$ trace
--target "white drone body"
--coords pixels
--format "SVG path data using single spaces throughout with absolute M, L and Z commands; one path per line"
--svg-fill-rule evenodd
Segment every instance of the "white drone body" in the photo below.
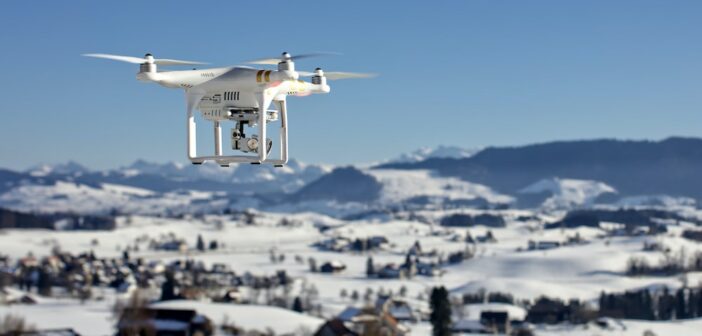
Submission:
M 361 78 L 371 76 L 367 74 L 336 72 L 326 73 L 319 68 L 312 72 L 296 72 L 293 60 L 318 55 L 316 54 L 300 55 L 293 57 L 284 52 L 280 58 L 265 59 L 249 62 L 255 64 L 277 64 L 277 70 L 267 70 L 241 66 L 179 71 L 157 71 L 157 65 L 186 65 L 203 63 L 165 59 L 156 59 L 149 53 L 143 58 L 102 54 L 87 54 L 83 56 L 104 58 L 140 64 L 137 79 L 144 82 L 154 82 L 166 87 L 184 89 L 186 97 L 187 125 L 187 157 L 194 164 L 201 164 L 206 161 L 214 161 L 223 166 L 227 166 L 232 163 L 271 164 L 281 167 L 288 162 L 288 121 L 286 100 L 287 96 L 305 96 L 315 93 L 330 93 L 330 88 L 327 84 L 327 79 Z M 212 155 L 197 156 L 195 110 L 199 110 L 205 120 L 212 121 L 214 130 L 214 151 Z M 267 138 L 267 124 L 276 121 L 280 123 L 280 157 L 275 159 L 269 157 L 273 142 Z M 241 155 L 223 155 L 222 144 L 222 122 L 233 121 L 236 126 L 230 130 L 231 148 L 242 153 Z M 244 125 L 248 128 L 257 126 L 257 134 L 247 137 Z M 300 80 L 300 76 L 312 78 L 310 82 Z M 274 102 L 278 110 L 268 110 Z

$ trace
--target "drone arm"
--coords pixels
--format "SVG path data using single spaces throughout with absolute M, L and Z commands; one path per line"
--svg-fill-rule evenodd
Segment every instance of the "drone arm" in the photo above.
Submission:
M 259 160 L 262 164 L 266 160 L 267 156 L 267 142 L 266 138 L 267 134 L 266 132 L 267 128 L 267 110 L 272 101 L 270 93 L 266 91 L 263 91 L 257 94 L 257 99 L 259 107 L 259 122 L 258 120 L 259 131 L 258 135 L 259 139 L 259 145 L 258 154 Z
M 214 135 L 215 155 L 217 156 L 221 156 L 222 154 L 222 129 L 221 124 L 219 121 L 215 121 L 214 124 Z
M 288 161 L 288 132 L 287 111 L 286 100 L 277 100 L 276 102 L 280 115 L 280 120 L 281 124 L 280 135 L 281 157 L 280 160 L 275 160 L 274 164 L 279 165 L 285 165 Z
M 195 107 L 202 98 L 204 96 L 204 92 L 197 90 L 187 90 L 186 93 L 187 123 L 187 148 L 188 158 L 192 161 L 196 159 L 197 155 L 196 128 L 194 112 Z

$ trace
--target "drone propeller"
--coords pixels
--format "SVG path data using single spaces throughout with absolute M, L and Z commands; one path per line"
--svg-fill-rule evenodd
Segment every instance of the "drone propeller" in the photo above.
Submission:
M 245 63 L 252 64 L 275 65 L 281 62 L 290 61 L 295 61 L 301 59 L 315 57 L 333 55 L 340 55 L 339 53 L 329 52 L 319 52 L 315 53 L 301 54 L 293 56 L 287 52 L 283 52 L 280 57 L 269 58 L 265 58 L 252 60 Z
M 368 73 L 341 72 L 332 72 L 322 71 L 318 68 L 316 72 L 298 71 L 299 76 L 304 77 L 309 77 L 316 76 L 321 74 L 329 80 L 354 79 L 369 78 L 376 77 L 378 74 Z
M 151 54 L 147 54 L 142 58 L 129 56 L 125 56 L 106 54 L 83 54 L 83 56 L 108 59 L 130 63 L 137 64 L 141 64 L 150 63 L 160 65 L 194 65 L 207 64 L 205 63 L 197 62 L 180 60 L 168 59 L 155 59 Z

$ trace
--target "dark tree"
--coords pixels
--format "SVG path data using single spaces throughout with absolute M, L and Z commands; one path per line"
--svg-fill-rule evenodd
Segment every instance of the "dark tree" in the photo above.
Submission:
M 643 311 L 643 319 L 648 320 L 656 320 L 654 302 L 650 292 L 648 289 L 642 289 L 642 301 L 641 303 Z
M 368 277 L 372 277 L 376 274 L 373 261 L 373 258 L 369 256 L 367 260 L 366 271 L 366 273 Z
M 475 243 L 475 241 L 470 233 L 471 232 L 466 232 L 466 236 L 465 237 L 464 242 L 469 243 Z
M 432 332 L 433 336 L 451 336 L 451 307 L 448 295 L 448 292 L 444 286 L 433 288 L 431 293 L 430 304 L 432 310 L 430 316 L 430 321 L 433 327 Z
M 659 300 L 659 320 L 671 320 L 673 316 L 675 298 L 670 294 L 668 287 L 664 287 L 663 292 Z
M 420 240 L 416 240 L 414 244 L 414 249 L 415 249 L 417 253 L 421 253 L 422 251 L 421 245 L 419 241 Z
M 217 250 L 218 248 L 218 242 L 216 240 L 212 240 L 209 244 L 209 249 L 212 250 Z
M 52 281 L 51 274 L 43 267 L 39 269 L 38 278 L 37 290 L 40 295 L 49 297 L 52 296 Z
M 685 293 L 685 288 L 681 288 L 677 290 L 675 297 L 676 304 L 675 305 L 675 313 L 676 319 L 685 319 L 690 317 L 687 311 L 689 311 Z
M 491 230 L 488 230 L 486 233 L 486 234 L 485 238 L 487 242 L 495 242 L 497 241 L 494 236 Z
M 304 310 L 301 298 L 298 296 L 296 297 L 295 298 L 293 303 L 292 310 L 293 310 L 300 313 L 304 312 Z
M 319 271 L 318 270 L 316 259 L 315 259 L 312 257 L 311 256 L 308 260 L 309 267 L 310 271 L 311 272 L 315 273 Z
M 196 246 L 197 250 L 201 251 L 201 252 L 205 251 L 205 244 L 203 239 L 201 235 L 198 235 L 197 240 L 197 244 Z
M 168 271 L 166 274 L 166 281 L 162 284 L 161 291 L 161 301 L 172 300 L 176 299 L 175 289 L 176 285 L 174 276 L 172 272 Z

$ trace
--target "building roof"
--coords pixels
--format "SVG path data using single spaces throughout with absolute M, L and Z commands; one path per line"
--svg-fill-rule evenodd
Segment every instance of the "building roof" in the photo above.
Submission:
M 469 320 L 463 319 L 465 320 L 460 320 L 454 323 L 451 330 L 455 332 L 480 332 L 484 331 L 485 332 L 489 331 L 480 321 L 474 320 Z
M 349 306 L 341 312 L 341 313 L 337 315 L 337 319 L 344 321 L 352 321 L 353 318 L 358 315 L 361 311 L 360 309 L 355 307 Z
M 332 319 L 323 324 L 315 334 L 316 335 L 323 335 L 327 336 L 331 334 L 332 335 L 347 336 L 354 336 L 358 335 L 358 334 L 347 328 L 342 320 L 338 319 Z

